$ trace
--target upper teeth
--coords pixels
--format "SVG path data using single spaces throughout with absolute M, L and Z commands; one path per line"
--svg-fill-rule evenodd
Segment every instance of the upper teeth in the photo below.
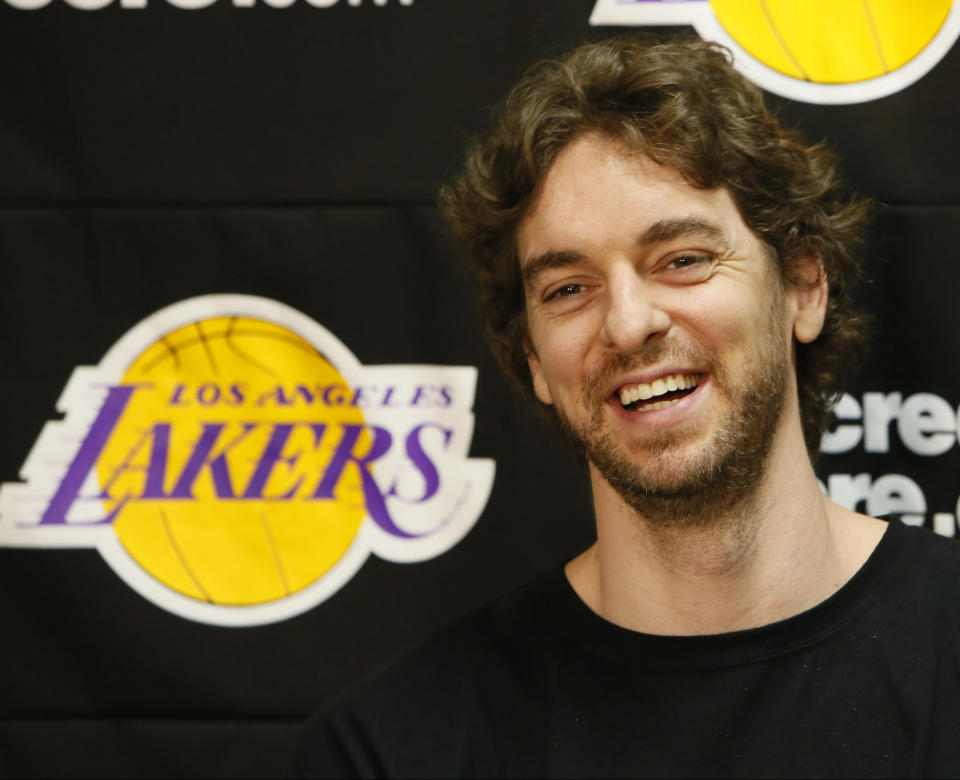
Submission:
M 645 400 L 665 394 L 671 391 L 687 389 L 694 387 L 698 384 L 699 378 L 697 374 L 678 374 L 662 377 L 649 384 L 641 383 L 631 387 L 626 387 L 620 390 L 620 402 L 625 406 L 640 400 Z

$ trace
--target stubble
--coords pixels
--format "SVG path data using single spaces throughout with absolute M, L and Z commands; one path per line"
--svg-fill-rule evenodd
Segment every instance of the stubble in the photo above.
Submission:
M 676 529 L 708 528 L 743 512 L 758 490 L 783 409 L 788 377 L 789 346 L 777 336 L 777 315 L 782 309 L 775 303 L 771 312 L 771 329 L 743 374 L 734 378 L 715 357 L 658 343 L 634 355 L 613 354 L 587 382 L 582 393 L 593 409 L 589 422 L 578 428 L 561 408 L 557 408 L 561 426 L 568 439 L 577 447 L 631 508 L 651 526 Z M 684 444 L 684 431 L 668 431 L 642 439 L 643 460 L 639 463 L 613 435 L 605 422 L 605 399 L 597 397 L 598 388 L 608 386 L 609 378 L 641 366 L 674 361 L 709 368 L 715 392 L 721 392 L 728 400 L 729 414 L 706 445 L 697 449 Z

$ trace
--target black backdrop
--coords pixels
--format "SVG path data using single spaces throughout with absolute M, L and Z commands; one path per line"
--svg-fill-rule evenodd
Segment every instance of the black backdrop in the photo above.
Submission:
M 472 365 L 480 368 L 471 454 L 497 461 L 493 491 L 479 523 L 459 545 L 430 561 L 406 565 L 371 558 L 337 594 L 296 618 L 265 626 L 229 629 L 186 620 L 156 607 L 118 579 L 94 550 L 0 548 L 0 773 L 12 774 L 251 775 L 285 772 L 300 723 L 319 701 L 418 641 L 444 622 L 587 545 L 592 535 L 585 476 L 498 374 L 476 330 L 471 281 L 439 233 L 433 202 L 437 188 L 461 159 L 464 136 L 482 125 L 489 107 L 531 59 L 618 29 L 589 27 L 593 0 L 418 0 L 406 6 L 398 2 L 239 8 L 223 0 L 192 11 L 154 0 L 141 10 L 113 4 L 87 12 L 57 1 L 31 12 L 0 2 L 0 226 L 3 443 L 0 482 L 13 483 L 75 366 L 95 364 L 125 331 L 162 306 L 205 293 L 247 293 L 281 300 L 326 326 L 366 364 Z M 837 149 L 854 184 L 883 203 L 871 240 L 869 278 L 861 294 L 878 315 L 873 357 L 849 394 L 863 407 L 866 393 L 935 394 L 955 409 L 959 399 L 955 225 L 960 221 L 960 155 L 956 149 L 960 50 L 954 50 L 918 83 L 889 97 L 857 105 L 819 106 L 770 97 L 783 119 Z M 929 436 L 933 424 L 922 414 L 900 424 L 871 415 L 875 444 L 889 430 L 889 446 L 859 444 L 823 458 L 820 471 L 836 496 L 852 502 L 886 474 L 909 479 L 922 490 L 923 507 L 894 479 L 873 490 L 869 511 L 904 510 L 945 534 L 955 534 L 957 446 L 935 456 L 917 454 L 902 438 Z

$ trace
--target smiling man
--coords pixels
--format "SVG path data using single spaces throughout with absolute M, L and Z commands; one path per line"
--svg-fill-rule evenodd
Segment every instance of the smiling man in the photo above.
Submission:
M 442 194 L 443 211 L 478 273 L 485 326 L 502 365 L 550 414 L 589 465 L 598 541 L 578 557 L 448 628 L 399 663 L 317 713 L 303 734 L 296 767 L 303 775 L 420 776 L 927 776 L 960 774 L 960 743 L 951 732 L 960 719 L 960 549 L 952 540 L 846 511 L 821 494 L 812 465 L 832 402 L 863 348 L 862 320 L 849 301 L 867 207 L 838 180 L 832 155 L 778 125 L 757 90 L 732 69 L 723 51 L 707 43 L 618 39 L 588 45 L 531 69 L 499 110 L 491 130 L 472 144 L 464 171 Z
M 830 505 L 820 493 L 803 438 L 793 346 L 810 344 L 822 333 L 829 295 L 827 279 L 815 246 L 805 247 L 791 265 L 798 282 L 782 280 L 775 251 L 748 227 L 728 189 L 692 187 L 680 173 L 600 132 L 585 131 L 556 154 L 535 203 L 516 231 L 519 266 L 525 292 L 526 354 L 536 398 L 553 407 L 564 429 L 578 442 L 590 461 L 599 542 L 566 567 L 569 580 L 588 607 L 619 625 L 656 634 L 708 634 L 755 627 L 794 615 L 824 600 L 860 568 L 879 541 L 886 524 Z

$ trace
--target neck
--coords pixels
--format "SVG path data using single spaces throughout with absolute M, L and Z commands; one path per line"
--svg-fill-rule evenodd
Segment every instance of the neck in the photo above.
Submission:
M 671 523 L 644 518 L 615 492 L 596 470 L 591 468 L 598 533 L 598 543 L 568 565 L 567 576 L 581 597 L 596 613 L 621 626 L 646 633 L 680 635 L 724 633 L 764 625 L 798 614 L 828 598 L 860 568 L 881 537 L 884 523 L 836 507 L 821 493 L 799 432 L 777 437 L 762 477 L 751 494 L 731 504 L 708 523 Z

